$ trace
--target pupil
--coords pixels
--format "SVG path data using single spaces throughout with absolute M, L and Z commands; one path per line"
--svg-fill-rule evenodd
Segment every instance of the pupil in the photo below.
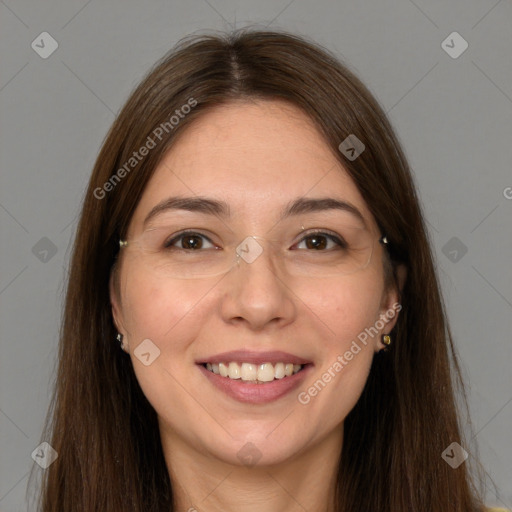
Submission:
M 326 237 L 322 236 L 312 236 L 307 239 L 306 244 L 309 249 L 324 249 L 326 246 Z
M 195 235 L 189 235 L 183 239 L 183 243 L 182 244 L 184 248 L 189 249 L 194 249 L 201 248 L 202 244 L 202 240 L 199 236 Z

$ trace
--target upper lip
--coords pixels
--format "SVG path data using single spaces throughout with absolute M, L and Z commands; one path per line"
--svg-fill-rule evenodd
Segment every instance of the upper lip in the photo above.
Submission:
M 243 350 L 234 351 L 224 352 L 197 360 L 195 364 L 213 363 L 217 364 L 221 363 L 236 362 L 245 362 L 255 364 L 271 363 L 274 364 L 280 362 L 304 365 L 312 362 L 295 355 L 281 351 L 277 351 L 259 352 Z

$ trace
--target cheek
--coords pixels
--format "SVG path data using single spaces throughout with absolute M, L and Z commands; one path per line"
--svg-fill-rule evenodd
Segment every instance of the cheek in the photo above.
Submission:
M 180 398 L 183 393 L 183 383 L 189 378 L 186 357 L 187 351 L 199 332 L 207 314 L 208 301 L 203 299 L 214 284 L 199 284 L 181 280 L 169 281 L 168 285 L 146 272 L 139 271 L 136 267 L 127 265 L 123 277 L 121 292 L 123 317 L 126 327 L 133 368 L 139 383 L 146 397 L 158 413 L 172 419 L 179 411 L 183 411 L 183 404 Z M 148 366 L 138 357 L 145 352 L 150 353 Z
M 363 274 L 344 277 L 316 289 L 314 293 L 310 292 L 308 306 L 329 329 L 329 334 L 322 339 L 323 350 L 321 367 L 305 392 L 304 401 L 311 400 L 310 404 L 325 420 L 332 428 L 345 418 L 355 405 L 361 394 L 368 377 L 374 353 L 374 338 L 367 335 L 368 330 L 378 320 L 383 290 L 382 277 L 378 272 L 369 271 Z
M 181 324 L 187 323 L 188 330 L 191 326 L 188 320 L 191 314 L 197 315 L 201 310 L 197 306 L 215 283 L 206 283 L 192 282 L 185 280 L 170 280 L 166 284 L 162 279 L 145 272 L 139 271 L 136 266 L 131 267 L 127 265 L 124 272 L 121 290 L 123 317 L 128 332 L 134 340 L 149 338 L 154 339 L 156 344 L 161 344 L 170 339 L 178 339 L 171 332 L 180 330 Z M 195 318 L 194 325 L 199 326 L 200 322 Z
M 320 283 L 315 287 L 303 292 L 304 304 L 328 327 L 331 334 L 330 339 L 333 349 L 341 350 L 369 326 L 373 325 L 378 318 L 383 292 L 382 275 L 368 268 L 368 272 L 346 276 Z

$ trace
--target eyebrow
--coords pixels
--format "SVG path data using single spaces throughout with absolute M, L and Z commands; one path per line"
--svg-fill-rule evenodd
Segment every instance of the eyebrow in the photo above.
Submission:
M 201 196 L 194 197 L 170 197 L 159 203 L 149 212 L 144 221 L 144 226 L 152 219 L 164 212 L 172 210 L 182 210 L 224 217 L 230 217 L 230 207 L 226 202 Z M 287 204 L 281 213 L 279 221 L 295 215 L 333 210 L 341 210 L 352 214 L 366 226 L 366 222 L 364 217 L 360 211 L 353 205 L 348 202 L 329 197 L 325 198 L 305 198 L 301 197 L 292 201 Z

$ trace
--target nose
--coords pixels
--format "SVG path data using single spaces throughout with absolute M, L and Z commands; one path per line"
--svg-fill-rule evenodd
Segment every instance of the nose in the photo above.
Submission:
M 294 321 L 296 314 L 296 306 L 293 293 L 284 276 L 278 271 L 270 251 L 264 250 L 255 260 L 239 258 L 237 263 L 224 280 L 225 292 L 223 296 L 221 311 L 224 321 L 233 324 L 246 324 L 251 330 L 260 331 L 270 326 L 282 327 Z

